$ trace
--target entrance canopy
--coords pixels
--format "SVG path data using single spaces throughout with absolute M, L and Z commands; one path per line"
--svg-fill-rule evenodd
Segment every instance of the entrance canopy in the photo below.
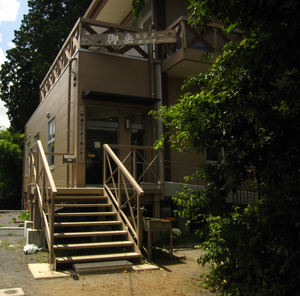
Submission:
M 155 98 L 141 97 L 124 95 L 114 94 L 109 93 L 97 92 L 88 90 L 83 92 L 82 97 L 85 100 L 92 100 L 108 102 L 122 103 L 129 104 L 141 105 L 150 106 L 160 101 L 160 99 Z

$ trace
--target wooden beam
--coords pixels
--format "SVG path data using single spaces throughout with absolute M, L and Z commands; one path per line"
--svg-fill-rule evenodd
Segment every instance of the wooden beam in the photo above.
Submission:
M 224 33 L 224 32 L 219 29 L 218 28 L 217 33 L 226 43 L 229 43 L 231 41 Z
M 198 39 L 201 43 L 207 47 L 209 51 L 213 52 L 214 51 L 214 47 L 200 34 L 194 29 L 190 26 L 191 25 L 186 24 L 186 28 Z

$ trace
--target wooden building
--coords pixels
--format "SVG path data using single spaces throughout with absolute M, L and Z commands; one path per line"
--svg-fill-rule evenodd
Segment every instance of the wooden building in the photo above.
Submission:
M 191 154 L 184 156 L 167 146 L 157 150 L 153 150 L 153 145 L 163 132 L 162 124 L 156 121 L 148 114 L 150 110 L 156 110 L 162 105 L 173 105 L 179 97 L 184 79 L 207 69 L 214 60 L 200 62 L 199 57 L 207 52 L 214 52 L 216 45 L 219 49 L 227 42 L 241 37 L 237 31 L 226 34 L 221 29 L 221 24 L 210 23 L 211 30 L 202 35 L 188 25 L 188 0 L 148 0 L 138 20 L 132 13 L 131 0 L 93 0 L 85 15 L 78 20 L 40 86 L 40 103 L 25 127 L 24 204 L 29 205 L 35 229 L 45 229 L 50 256 L 50 262 L 55 269 L 58 263 L 91 261 L 127 258 L 140 258 L 142 242 L 142 221 L 140 207 L 146 206 L 150 216 L 160 218 L 161 210 L 177 189 L 184 176 L 194 170 L 199 156 Z M 102 255 L 98 253 L 84 256 L 57 256 L 56 250 L 83 248 L 118 248 L 127 246 L 131 251 Z M 68 242 L 58 245 L 54 239 L 76 237 L 94 237 L 90 243 L 72 245 Z M 71 232 L 56 230 L 70 227 L 89 227 L 89 230 Z M 107 237 L 122 238 L 110 241 Z M 78 222 L 75 217 L 81 217 Z

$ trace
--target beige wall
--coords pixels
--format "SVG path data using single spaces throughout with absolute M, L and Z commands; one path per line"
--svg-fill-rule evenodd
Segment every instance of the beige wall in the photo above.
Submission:
M 146 97 L 151 97 L 150 68 L 150 63 L 146 60 L 122 57 L 97 53 L 98 52 L 88 52 L 82 51 L 78 53 L 80 57 L 79 62 L 79 67 L 80 71 L 78 79 L 80 83 L 79 88 L 79 94 L 86 90 L 97 91 L 108 93 L 124 95 L 128 95 Z M 83 103 L 79 97 L 79 104 Z
M 32 145 L 34 141 L 34 137 L 38 132 L 45 152 L 47 152 L 48 122 L 52 120 L 55 116 L 55 152 L 63 153 L 67 153 L 67 112 L 68 90 L 68 68 L 66 68 L 52 88 L 45 98 L 40 104 L 28 122 L 25 129 L 26 135 L 31 137 L 26 140 L 25 147 L 29 141 Z M 70 114 L 71 130 L 70 153 L 75 153 L 75 144 L 74 130 L 76 134 L 75 113 L 75 105 L 74 103 L 77 97 L 77 87 L 72 84 L 71 89 L 71 110 Z M 66 174 L 66 165 L 62 164 L 62 156 L 55 156 L 55 162 L 54 167 L 52 170 L 53 176 L 57 186 L 65 182 Z M 77 70 L 76 60 L 72 65 L 76 73 Z M 49 111 L 50 117 L 46 119 L 46 115 Z M 27 178 L 25 175 L 25 185 L 27 184 Z M 64 181 L 60 181 L 63 177 Z M 26 192 L 26 185 L 24 187 Z
M 190 2 L 187 0 L 165 0 L 166 2 L 166 27 L 168 27 L 170 25 L 177 19 L 181 16 L 188 16 L 189 11 L 188 13 L 187 7 L 190 6 Z

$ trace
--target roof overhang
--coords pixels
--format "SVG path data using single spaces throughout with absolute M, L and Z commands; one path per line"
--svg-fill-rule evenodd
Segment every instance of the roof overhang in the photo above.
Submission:
M 116 94 L 106 93 L 87 90 L 82 93 L 82 98 L 85 100 L 91 100 L 116 103 L 130 104 L 139 105 L 150 106 L 160 101 L 160 99 L 156 98 L 140 97 L 136 96 L 132 96 Z
M 118 24 L 122 24 L 125 19 L 132 13 L 132 0 L 94 0 L 86 12 L 84 16 L 86 18 L 107 22 Z

